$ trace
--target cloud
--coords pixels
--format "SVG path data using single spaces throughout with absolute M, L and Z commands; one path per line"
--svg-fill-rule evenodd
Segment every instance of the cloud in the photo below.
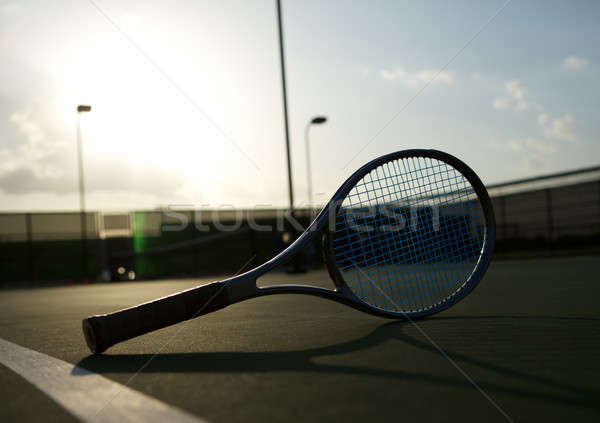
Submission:
M 407 73 L 402 67 L 398 67 L 392 70 L 382 69 L 380 72 L 381 77 L 386 80 L 391 81 L 398 79 L 407 79 Z
M 557 152 L 557 148 L 553 145 L 546 142 L 540 141 L 533 138 L 527 138 L 523 139 L 511 139 L 507 141 L 508 147 L 514 152 L 533 152 L 543 154 L 549 154 Z
M 538 140 L 534 138 L 525 138 L 519 139 L 509 139 L 501 142 L 494 140 L 491 141 L 487 144 L 494 150 L 511 152 L 516 153 L 522 153 L 533 154 L 534 156 L 547 155 L 558 152 L 558 148 L 554 145 L 548 142 Z
M 497 109 L 510 109 L 517 111 L 527 110 L 529 108 L 529 104 L 526 98 L 527 93 L 527 89 L 523 83 L 516 79 L 508 81 L 505 85 L 505 90 L 507 95 L 493 99 L 492 106 Z
M 419 83 L 444 84 L 450 85 L 454 83 L 454 73 L 450 71 L 426 69 L 412 73 L 407 71 L 401 67 L 397 67 L 393 69 L 384 69 L 380 70 L 380 75 L 384 80 L 391 81 L 398 81 L 409 85 L 413 85 Z
M 64 136 L 64 128 L 62 128 L 49 118 L 51 106 L 35 100 L 26 110 L 14 112 L 10 115 L 9 120 L 21 135 L 22 141 L 9 148 L 0 149 L 0 177 L 18 170 L 26 170 L 34 174 L 40 180 L 48 178 L 59 178 L 66 172 L 70 171 L 71 159 L 69 149 Z
M 424 82 L 428 82 L 442 84 L 454 84 L 454 76 L 452 72 L 448 71 L 438 71 L 427 69 L 425 69 L 417 73 L 417 79 Z
M 544 136 L 548 138 L 553 138 L 572 142 L 576 140 L 576 136 L 574 132 L 573 124 L 574 120 L 570 114 L 566 114 L 562 117 L 551 119 L 544 113 L 543 113 L 538 116 L 538 123 L 543 129 Z
M 24 110 L 11 113 L 9 120 L 23 137 L 20 141 L 12 147 L 0 149 L 0 190 L 8 194 L 23 195 L 33 193 L 43 193 L 63 195 L 77 192 L 77 173 L 74 135 L 71 128 L 63 128 L 56 126 L 50 116 L 55 116 L 51 105 L 41 102 L 35 102 Z M 86 192 L 128 192 L 133 194 L 162 195 L 169 197 L 186 182 L 186 178 L 179 172 L 165 168 L 156 163 L 141 163 L 121 158 L 117 160 L 108 154 L 85 157 L 85 172 Z
M 76 190 L 75 182 L 72 183 L 72 187 L 65 184 L 64 178 L 41 178 L 31 169 L 21 167 L 8 172 L 5 172 L 0 175 L 0 190 L 13 194 L 20 194 L 32 192 L 46 192 L 50 191 L 56 193 L 65 194 Z
M 507 172 L 524 172 L 529 173 L 534 172 L 539 173 L 539 172 L 550 168 L 551 163 L 556 160 L 560 147 L 545 140 L 541 140 L 534 138 L 514 138 L 501 141 L 492 140 L 488 142 L 488 146 L 493 150 L 510 154 L 510 159 L 506 160 L 505 168 Z
M 585 59 L 574 55 L 570 55 L 565 58 L 562 63 L 563 67 L 573 70 L 578 70 L 583 68 L 588 65 L 588 61 Z
M 5 15 L 12 18 L 19 16 L 19 17 L 23 15 L 24 9 L 22 5 L 17 1 L 5 1 L 0 4 L 0 14 Z
M 101 160 L 89 161 L 86 165 L 85 173 L 86 193 L 99 192 L 116 192 L 171 197 L 175 191 L 186 183 L 186 179 L 180 174 L 172 170 L 161 167 L 154 164 L 122 162 L 116 161 L 111 157 L 97 157 Z M 63 195 L 77 192 L 77 171 L 73 167 L 72 172 L 63 172 L 52 175 L 45 175 L 34 166 L 28 167 L 22 166 L 0 174 L 0 191 L 10 194 L 49 193 Z
M 510 102 L 510 98 L 504 97 L 498 97 L 500 98 L 495 98 L 492 103 L 493 107 L 496 109 L 505 109 L 509 108 Z

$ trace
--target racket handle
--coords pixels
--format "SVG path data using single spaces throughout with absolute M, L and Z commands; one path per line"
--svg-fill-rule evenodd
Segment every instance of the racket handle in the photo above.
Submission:
M 205 285 L 109 314 L 90 316 L 82 321 L 84 335 L 88 346 L 94 354 L 100 354 L 112 345 L 164 327 L 203 315 L 223 308 L 230 304 L 226 282 L 216 282 Z

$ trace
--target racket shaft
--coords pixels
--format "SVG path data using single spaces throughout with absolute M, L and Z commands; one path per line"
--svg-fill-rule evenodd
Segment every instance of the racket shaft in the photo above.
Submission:
M 98 315 L 89 317 L 83 320 L 83 331 L 88 345 L 93 353 L 99 354 L 116 343 L 168 326 L 218 310 L 227 306 L 230 302 L 228 296 L 228 290 L 225 282 L 216 282 L 198 287 L 106 315 Z

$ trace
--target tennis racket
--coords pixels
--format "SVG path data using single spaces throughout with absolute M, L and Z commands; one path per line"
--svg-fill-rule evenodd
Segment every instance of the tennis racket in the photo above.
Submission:
M 290 293 L 313 295 L 336 301 L 374 315 L 391 318 L 418 318 L 439 312 L 455 304 L 475 288 L 482 278 L 491 259 L 495 235 L 494 213 L 487 191 L 478 177 L 466 164 L 449 154 L 434 150 L 405 150 L 385 155 L 366 164 L 351 175 L 301 236 L 285 250 L 269 261 L 241 275 L 197 287 L 162 298 L 109 314 L 92 316 L 83 320 L 83 331 L 88 345 L 93 353 L 100 353 L 117 343 L 170 325 L 218 310 L 237 302 L 265 295 Z M 293 257 L 312 239 L 321 234 L 326 265 L 335 285 L 334 290 L 311 286 L 289 285 L 257 287 L 256 279 Z

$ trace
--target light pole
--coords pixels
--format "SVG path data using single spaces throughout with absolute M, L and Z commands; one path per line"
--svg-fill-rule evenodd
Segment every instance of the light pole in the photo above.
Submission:
M 277 0 L 276 4 L 277 8 L 279 42 L 280 64 L 281 68 L 282 90 L 284 114 L 284 123 L 286 147 L 286 152 L 287 166 L 289 199 L 290 213 L 293 214 L 294 208 L 293 183 L 292 179 L 291 156 L 290 152 L 289 129 L 288 119 L 287 96 L 286 82 L 285 65 L 284 42 L 283 37 L 282 13 L 281 8 L 281 0 Z
M 313 210 L 312 185 L 312 181 L 311 160 L 309 142 L 309 130 L 312 124 L 322 124 L 326 122 L 327 118 L 323 116 L 316 116 L 310 120 L 307 124 L 305 128 L 305 140 L 306 154 L 307 174 L 308 196 L 308 202 L 309 202 L 311 221 L 313 216 Z
M 84 186 L 83 163 L 83 159 L 81 129 L 80 117 L 82 113 L 91 112 L 91 106 L 87 105 L 77 105 L 77 142 L 78 164 L 79 195 L 80 211 L 81 234 L 82 264 L 82 268 L 83 278 L 87 280 L 87 225 L 85 211 L 85 193 Z

